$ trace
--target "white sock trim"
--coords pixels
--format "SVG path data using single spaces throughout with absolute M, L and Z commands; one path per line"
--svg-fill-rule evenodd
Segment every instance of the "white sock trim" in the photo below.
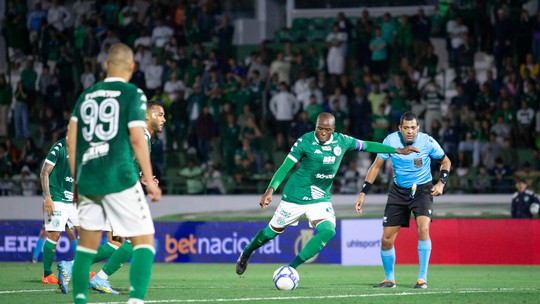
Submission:
M 118 246 L 110 242 L 107 242 L 108 245 L 116 250 L 119 248 Z
M 134 246 L 133 250 L 135 251 L 136 250 L 145 248 L 150 250 L 155 254 L 156 250 L 155 252 L 155 247 L 151 245 L 147 244 L 139 244 L 141 245 Z
M 97 254 L 97 250 L 88 248 L 80 245 L 77 246 L 77 251 L 85 252 L 88 253 L 93 254 Z
M 106 273 L 105 274 L 103 270 L 100 270 L 96 276 L 97 276 L 105 280 L 109 279 L 108 278 L 108 275 Z
M 57 241 L 54 241 L 48 238 L 47 237 L 46 242 L 47 242 L 51 243 L 55 245 L 57 244 Z
M 133 298 L 129 298 L 127 303 L 130 304 L 144 304 L 144 301 L 140 299 Z

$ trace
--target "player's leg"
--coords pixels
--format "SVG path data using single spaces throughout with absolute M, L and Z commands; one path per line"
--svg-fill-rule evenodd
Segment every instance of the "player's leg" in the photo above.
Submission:
M 244 249 L 237 260 L 236 265 L 236 273 L 239 275 L 243 274 L 247 268 L 248 263 L 252 253 L 259 248 L 271 240 L 284 231 L 285 227 L 274 227 L 271 222 L 263 229 L 259 230 L 255 236 L 251 241 Z
M 88 294 L 88 289 L 90 268 L 96 254 L 101 240 L 102 230 L 105 225 L 104 211 L 102 205 L 96 203 L 91 199 L 87 197 L 79 195 L 78 215 L 81 224 L 79 236 L 79 243 L 77 247 L 72 273 L 74 303 L 86 303 Z M 101 198 L 92 198 L 97 201 L 101 201 Z
M 97 253 L 94 258 L 93 263 L 96 263 L 104 260 L 112 256 L 114 253 L 122 244 L 118 241 L 113 238 L 112 232 L 109 228 L 108 232 L 106 229 L 107 243 L 103 244 L 98 247 Z
M 431 220 L 425 216 L 418 216 L 416 219 L 418 238 L 418 246 L 419 268 L 418 279 L 415 288 L 419 288 L 423 289 L 427 288 L 427 278 L 429 262 L 431 251 L 431 241 L 429 233 L 429 228 Z
M 133 247 L 133 255 L 130 267 L 130 294 L 128 303 L 142 303 L 146 294 L 150 281 L 155 254 L 154 237 L 155 232 L 152 217 L 150 213 L 149 207 L 140 183 L 136 183 L 136 185 L 121 192 L 108 195 L 105 196 L 104 208 L 113 230 L 115 234 L 127 237 L 131 240 Z
M 278 235 L 283 232 L 286 227 L 290 225 L 296 225 L 300 217 L 306 213 L 303 205 L 294 204 L 289 202 L 281 201 L 268 225 L 264 229 L 260 230 L 246 247 L 239 257 L 236 264 L 236 273 L 239 275 L 243 274 L 247 268 L 248 262 L 251 255 L 254 251 L 273 239 Z
M 97 275 L 90 279 L 90 287 L 102 293 L 118 294 L 118 291 L 113 289 L 108 281 L 108 277 L 113 274 L 127 261 L 132 257 L 133 249 L 132 244 L 130 240 L 125 240 L 123 244 L 112 255 L 107 262 L 103 267 L 97 274 Z
M 71 228 L 66 226 L 66 227 L 65 231 L 70 241 L 70 248 L 72 248 L 73 252 L 75 252 L 78 242 L 78 238 L 75 229 L 71 229 Z
M 37 262 L 41 253 L 43 249 L 43 247 L 47 237 L 47 233 L 45 229 L 44 225 L 43 225 L 40 230 L 39 237 L 36 243 L 36 245 L 33 251 L 32 262 L 33 263 L 37 263 Z
M 69 206 L 72 205 L 59 202 L 53 202 L 54 206 L 54 211 L 52 215 L 44 214 L 44 218 L 45 228 L 48 232 L 48 236 L 43 248 L 43 259 L 44 275 L 42 281 L 45 284 L 57 284 L 58 282 L 57 278 L 52 272 L 52 265 L 54 258 L 56 246 L 62 231 L 64 231 L 66 225 L 69 219 Z
M 296 268 L 320 252 L 324 247 L 334 236 L 336 232 L 335 215 L 331 203 L 317 203 L 319 204 L 306 205 L 307 210 L 306 215 L 311 224 L 311 226 L 316 228 L 317 234 L 313 237 L 312 237 L 289 265 L 294 268 Z
M 155 253 L 154 238 L 154 234 L 144 235 L 130 238 L 133 245 L 133 252 L 130 270 L 130 295 L 128 303 L 142 303 L 147 291 L 151 277 Z
M 78 242 L 78 237 L 75 230 L 80 234 L 80 224 L 78 218 L 78 213 L 77 209 L 74 205 L 70 205 L 67 209 L 68 215 L 69 217 L 66 226 L 65 230 L 69 237 L 71 241 L 71 245 L 75 255 L 76 250 Z M 69 261 L 64 260 L 59 262 L 57 266 L 58 272 L 58 282 L 59 288 L 63 294 L 67 294 L 69 291 L 69 282 L 71 281 L 72 275 L 73 260 Z
M 97 275 L 106 280 L 110 276 L 116 272 L 120 267 L 132 257 L 133 251 L 133 246 L 130 240 L 126 240 L 115 252 L 109 259 L 107 263 L 103 266 L 102 270 Z
M 61 234 L 61 231 L 48 231 L 48 236 L 46 241 L 44 245 L 43 254 L 43 273 L 42 284 L 57 284 L 58 282 L 57 278 L 54 275 L 52 271 L 52 264 L 54 260 L 56 246 Z

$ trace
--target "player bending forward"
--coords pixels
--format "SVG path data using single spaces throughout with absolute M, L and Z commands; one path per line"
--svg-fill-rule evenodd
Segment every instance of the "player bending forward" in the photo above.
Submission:
M 372 152 L 408 154 L 419 151 L 411 146 L 399 149 L 375 142 L 364 141 L 335 132 L 335 118 L 332 114 L 324 112 L 318 116 L 315 131 L 309 132 L 300 137 L 291 149 L 283 163 L 273 177 L 266 191 L 261 198 L 259 204 L 264 210 L 270 203 L 274 192 L 284 180 L 288 173 L 296 163 L 300 164 L 300 168 L 292 174 L 283 191 L 282 199 L 268 226 L 258 232 L 237 260 L 236 273 L 240 275 L 244 273 L 247 267 L 249 258 L 254 251 L 283 232 L 287 226 L 297 224 L 300 217 L 305 214 L 308 219 L 310 226 L 316 228 L 317 233 L 288 266 L 295 268 L 320 252 L 335 234 L 335 215 L 332 207 L 330 190 L 334 179 L 345 152 L 353 150 Z

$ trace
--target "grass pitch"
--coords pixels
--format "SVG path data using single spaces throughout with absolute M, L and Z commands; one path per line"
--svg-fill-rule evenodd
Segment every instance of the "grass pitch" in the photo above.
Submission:
M 278 291 L 272 284 L 272 273 L 281 265 L 273 264 L 250 264 L 244 276 L 235 275 L 235 264 L 155 264 L 146 303 L 386 303 L 537 303 L 540 296 L 540 266 L 430 266 L 428 289 L 424 290 L 413 289 L 418 269 L 416 265 L 397 265 L 396 270 L 397 287 L 393 289 L 376 289 L 371 286 L 377 283 L 384 277 L 382 267 L 378 266 L 303 265 L 298 269 L 300 277 L 299 287 L 292 291 Z M 72 303 L 72 292 L 67 295 L 61 294 L 56 285 L 42 285 L 40 281 L 42 270 L 42 264 L 18 263 L 0 263 L 4 279 L 0 285 L 0 303 L 12 304 L 25 303 Z M 109 279 L 113 287 L 122 293 L 118 295 L 100 294 L 92 290 L 89 291 L 89 303 L 126 303 L 129 292 L 129 263 Z M 104 265 L 100 263 L 93 265 L 92 270 L 97 271 Z

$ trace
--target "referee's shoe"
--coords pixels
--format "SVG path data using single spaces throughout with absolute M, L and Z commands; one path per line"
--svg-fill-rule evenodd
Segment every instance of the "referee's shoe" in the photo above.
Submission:
M 422 279 L 418 279 L 417 282 L 414 287 L 416 289 L 427 289 L 427 283 L 426 281 Z
M 375 288 L 395 288 L 396 286 L 396 285 L 395 281 L 385 280 L 384 280 L 378 284 L 373 286 Z

